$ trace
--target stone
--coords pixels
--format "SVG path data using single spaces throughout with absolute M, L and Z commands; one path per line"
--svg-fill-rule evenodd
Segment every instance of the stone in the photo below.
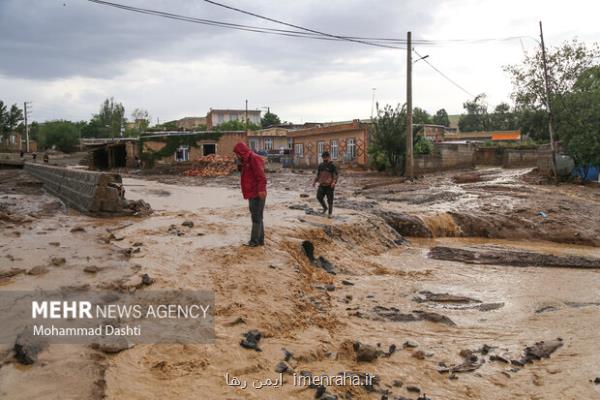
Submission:
M 422 390 L 418 387 L 413 385 L 408 385 L 410 386 L 406 386 L 406 390 L 410 392 L 416 393 L 420 393 L 421 391 Z
M 420 360 L 424 360 L 426 356 L 425 354 L 426 353 L 421 350 L 417 350 L 412 353 L 412 357 Z
M 193 221 L 189 220 L 187 220 L 182 223 L 182 226 L 190 228 L 192 228 L 194 225 Z
M 85 228 L 81 226 L 77 225 L 78 226 L 74 226 L 70 231 L 71 233 L 84 232 L 85 232 Z
M 363 344 L 359 342 L 354 342 L 353 346 L 356 353 L 356 362 L 372 362 L 376 360 L 379 356 L 383 354 L 383 352 L 375 347 L 367 344 Z
M 347 280 L 343 280 L 341 281 L 342 285 L 350 286 L 354 286 L 354 283 L 351 282 Z
M 596 377 L 594 380 L 594 384 L 596 384 L 596 385 L 600 384 L 600 377 Z
M 147 286 L 152 284 L 153 282 L 154 284 L 154 279 L 150 277 L 147 273 L 146 273 L 142 275 L 142 284 Z
M 99 271 L 101 269 L 95 265 L 89 265 L 84 268 L 83 271 L 87 273 L 95 273 Z
M 17 336 L 13 349 L 15 353 L 15 357 L 18 362 L 25 365 L 33 364 L 37 359 L 38 354 L 46 347 L 47 343 L 41 338 L 37 336 L 33 336 L 33 334 L 26 329 Z
M 280 373 L 292 372 L 292 369 L 288 363 L 284 361 L 280 361 L 276 366 L 275 368 L 275 372 Z
M 143 246 L 143 243 L 141 242 L 135 242 L 133 245 L 133 247 L 139 247 Z
M 63 257 L 52 257 L 50 261 L 53 266 L 61 266 L 65 264 L 66 264 L 66 259 Z
M 404 341 L 403 348 L 415 348 L 419 346 L 420 345 L 416 342 L 411 340 Z
M 329 291 L 335 291 L 335 285 L 331 284 L 326 284 L 325 287 L 326 290 Z
M 258 344 L 262 337 L 261 331 L 255 330 L 250 330 L 243 334 L 244 338 L 240 343 L 240 346 L 247 349 L 252 349 L 259 352 L 262 351 L 259 347 Z
M 403 386 L 403 382 L 399 380 L 394 380 L 393 382 L 393 386 L 398 388 Z
M 36 266 L 27 271 L 27 274 L 35 276 L 44 274 L 48 272 L 48 271 L 47 267 L 43 266 Z

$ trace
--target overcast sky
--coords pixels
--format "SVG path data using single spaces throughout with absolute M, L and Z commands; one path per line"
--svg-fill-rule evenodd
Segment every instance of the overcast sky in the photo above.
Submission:
M 128 117 L 135 108 L 147 108 L 154 122 L 206 114 L 209 108 L 243 108 L 247 98 L 251 109 L 269 107 L 284 120 L 295 122 L 347 120 L 370 117 L 373 91 L 379 104 L 404 103 L 406 90 L 406 50 L 378 48 L 350 42 L 322 41 L 237 31 L 138 14 L 92 3 L 85 0 L 0 0 L 0 100 L 11 104 L 32 101 L 32 119 L 40 121 L 55 119 L 88 120 L 107 96 L 123 103 Z M 576 37 L 589 44 L 600 41 L 600 1 L 590 0 L 550 1 L 494 0 L 221 0 L 227 4 L 295 24 L 337 35 L 372 37 L 404 38 L 410 29 L 414 39 L 432 40 L 505 38 L 511 36 L 526 36 L 515 40 L 472 42 L 439 42 L 434 45 L 415 45 L 415 49 L 436 67 L 471 94 L 486 92 L 490 106 L 510 99 L 511 83 L 501 66 L 520 62 L 525 51 L 534 51 L 538 45 L 531 37 L 539 37 L 538 20 L 543 20 L 547 47 Z M 446 80 L 422 61 L 413 66 L 413 104 L 432 112 L 444 107 L 451 114 L 460 112 L 469 95 Z M 215 6 L 199 0 L 112 0 L 112 2 L 200 18 L 267 27 L 290 29 Z

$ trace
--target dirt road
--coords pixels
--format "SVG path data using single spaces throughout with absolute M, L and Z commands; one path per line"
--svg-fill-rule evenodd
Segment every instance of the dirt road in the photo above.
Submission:
M 215 341 L 210 344 L 137 345 L 114 355 L 82 345 L 53 345 L 41 352 L 34 365 L 23 366 L 14 360 L 11 345 L 1 345 L 0 399 L 313 399 L 319 389 L 295 384 L 296 377 L 305 374 L 334 376 L 341 373 L 375 376 L 370 385 L 329 385 L 320 399 L 517 399 L 590 399 L 600 397 L 600 386 L 592 382 L 600 375 L 599 340 L 600 312 L 600 191 L 598 187 L 532 185 L 522 180 L 527 171 L 490 169 L 460 174 L 433 175 L 413 182 L 362 174 L 345 174 L 336 193 L 339 205 L 332 220 L 313 214 L 318 208 L 308 174 L 271 174 L 266 213 L 266 247 L 244 248 L 251 222 L 235 177 L 207 178 L 187 177 L 125 178 L 128 198 L 143 198 L 156 209 L 151 217 L 96 219 L 67 210 L 20 171 L 0 171 L 0 268 L 24 270 L 0 281 L 0 290 L 83 286 L 83 290 L 106 288 L 137 290 L 143 273 L 153 278 L 152 289 L 208 289 L 216 295 Z M 282 368 L 283 385 L 258 389 L 227 386 L 225 374 L 252 382 L 278 377 Z M 240 347 L 243 333 L 255 329 L 261 331 L 260 352 Z M 311 241 L 315 255 L 326 258 L 335 275 L 309 260 L 301 244 Z M 525 257 L 533 262 L 516 266 L 510 261 Z M 549 267 L 549 255 L 558 264 Z M 541 340 L 545 344 L 525 350 Z M 94 265 L 94 274 L 83 270 Z

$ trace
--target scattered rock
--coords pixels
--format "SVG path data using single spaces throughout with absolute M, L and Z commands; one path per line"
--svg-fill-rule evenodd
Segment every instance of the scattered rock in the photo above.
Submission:
M 187 220 L 182 223 L 182 226 L 190 228 L 192 228 L 194 225 L 193 221 L 189 220 Z
M 70 231 L 71 233 L 84 232 L 85 232 L 85 228 L 82 226 L 76 225 L 78 226 L 73 227 Z
M 36 266 L 27 271 L 27 274 L 35 276 L 44 274 L 48 272 L 48 271 L 47 267 L 43 266 Z
M 496 361 L 504 363 L 510 363 L 510 361 L 509 359 L 499 355 L 491 355 L 489 358 L 490 361 Z
M 420 360 L 424 360 L 426 356 L 424 351 L 420 350 L 419 350 L 412 352 L 412 357 Z
M 393 386 L 398 388 L 403 386 L 403 382 L 399 380 L 394 380 L 393 382 Z
M 180 230 L 177 226 L 173 224 L 174 225 L 170 225 L 167 231 L 169 233 L 178 236 L 184 236 L 185 234 L 184 232 Z
M 594 380 L 594 384 L 596 384 L 596 385 L 600 384 L 600 377 L 596 377 Z
M 413 385 L 408 385 L 407 387 L 406 385 L 406 390 L 410 392 L 416 393 L 420 393 L 421 391 L 422 390 L 418 387 Z
M 411 340 L 408 340 L 403 343 L 403 348 L 415 348 L 419 346 L 420 345 L 416 342 Z
M 15 357 L 18 362 L 25 365 L 33 364 L 37 359 L 38 354 L 46 347 L 47 343 L 42 338 L 34 336 L 27 328 L 17 336 L 13 349 L 15 353 Z
M 139 247 L 143 246 L 143 243 L 141 242 L 136 242 L 131 246 L 135 247 Z
M 115 354 L 131 348 L 134 345 L 130 345 L 124 337 L 111 337 L 109 338 L 105 337 L 101 337 L 98 341 L 91 344 L 91 348 L 109 354 Z
M 292 372 L 293 370 L 288 363 L 284 361 L 280 361 L 276 366 L 275 368 L 275 372 L 280 373 Z
M 101 269 L 95 265 L 89 265 L 84 268 L 83 271 L 89 273 L 95 273 L 99 271 Z
M 153 282 L 154 284 L 154 279 L 150 277 L 147 273 L 146 273 L 142 275 L 142 281 L 141 279 L 142 284 L 147 286 L 152 284 Z
M 331 284 L 326 284 L 325 287 L 326 290 L 329 291 L 335 291 L 335 285 Z
M 54 266 L 61 266 L 65 264 L 66 264 L 66 259 L 63 257 L 53 257 L 52 259 L 51 257 L 50 263 Z
M 414 301 L 421 303 L 422 302 L 454 303 L 464 304 L 473 303 L 481 303 L 480 300 L 464 296 L 450 294 L 448 293 L 435 293 L 428 291 L 419 291 L 420 296 L 415 296 Z
M 304 252 L 307 257 L 311 263 L 317 267 L 324 269 L 327 272 L 331 274 L 336 274 L 335 270 L 332 264 L 326 259 L 322 255 L 315 259 L 314 250 L 314 246 L 312 242 L 308 240 L 304 240 L 301 245 Z
M 528 363 L 536 360 L 540 360 L 544 358 L 549 358 L 551 354 L 555 352 L 558 349 L 563 346 L 562 339 L 558 338 L 557 339 L 548 341 L 544 341 L 536 342 L 533 346 L 529 346 L 524 349 L 524 356 L 521 361 L 524 363 Z
M 354 283 L 351 282 L 347 280 L 343 280 L 341 281 L 342 285 L 350 286 L 354 286 Z
M 373 346 L 367 344 L 363 344 L 357 341 L 353 345 L 354 350 L 356 353 L 356 362 L 372 362 L 378 358 L 379 356 L 383 355 L 383 351 L 380 350 Z
M 259 341 L 261 340 L 262 336 L 261 332 L 257 330 L 251 330 L 243 334 L 244 338 L 240 343 L 241 347 L 248 349 L 252 349 L 259 352 L 262 351 L 258 346 Z

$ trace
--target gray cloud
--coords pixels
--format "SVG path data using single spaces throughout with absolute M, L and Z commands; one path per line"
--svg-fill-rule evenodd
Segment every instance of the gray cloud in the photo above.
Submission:
M 236 63 L 258 65 L 268 69 L 285 71 L 289 79 L 300 79 L 326 69 L 352 71 L 352 65 L 334 64 L 334 59 L 368 57 L 376 52 L 376 48 L 350 43 L 310 40 L 234 31 L 137 14 L 91 3 L 84 0 L 5 0 L 0 3 L 0 54 L 8 55 L 0 58 L 0 74 L 10 77 L 45 80 L 75 76 L 109 78 L 125 72 L 127 63 L 138 59 L 179 61 L 224 58 Z M 390 1 L 365 2 L 357 0 L 313 1 L 309 2 L 285 1 L 247 1 L 229 2 L 243 8 L 301 25 L 337 34 L 403 37 L 407 28 L 417 26 L 422 29 L 432 20 L 427 14 L 419 10 L 417 1 L 394 2 Z M 286 28 L 207 4 L 201 0 L 168 1 L 113 0 L 119 3 L 197 17 L 222 20 L 230 22 Z

